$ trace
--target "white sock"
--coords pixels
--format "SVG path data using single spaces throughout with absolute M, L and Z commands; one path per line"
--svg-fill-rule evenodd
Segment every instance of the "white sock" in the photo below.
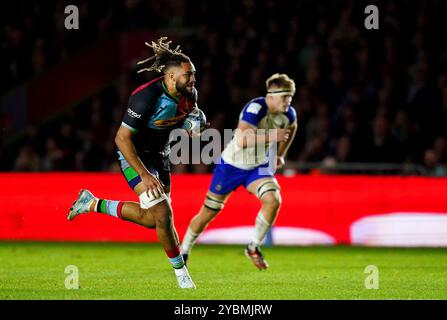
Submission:
M 187 231 L 185 235 L 181 245 L 180 248 L 182 254 L 189 254 L 198 237 L 201 234 L 199 233 L 195 233 L 188 227 Z
M 262 213 L 262 211 L 260 211 L 257 216 L 256 219 L 254 232 L 251 243 L 249 244 L 253 247 L 259 247 L 265 237 L 271 226 L 271 224 L 267 221 Z

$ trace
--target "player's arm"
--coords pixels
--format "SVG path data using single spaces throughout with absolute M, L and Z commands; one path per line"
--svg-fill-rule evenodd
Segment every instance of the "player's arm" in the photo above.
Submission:
M 118 148 L 121 152 L 131 167 L 136 171 L 138 175 L 142 176 L 148 173 L 148 170 L 139 158 L 136 151 L 134 143 L 132 142 L 132 138 L 133 132 L 128 128 L 122 125 L 119 128 L 115 137 L 115 142 Z
M 137 173 L 141 178 L 146 188 L 146 192 L 151 192 L 157 197 L 164 193 L 163 186 L 161 182 L 154 176 L 150 173 L 138 156 L 134 143 L 132 141 L 132 137 L 133 133 L 130 129 L 123 125 L 122 124 L 119 128 L 115 137 L 115 142 L 118 148 L 123 155 L 126 160 L 129 164 Z
M 162 182 L 150 173 L 138 156 L 136 148 L 131 137 L 144 127 L 145 122 L 151 111 L 150 107 L 151 103 L 150 97 L 144 96 L 140 96 L 141 92 L 130 96 L 127 111 L 115 137 L 115 142 L 118 148 L 121 152 L 128 163 L 136 172 L 140 176 L 148 194 L 151 192 L 157 197 L 164 192 Z
M 256 145 L 264 145 L 271 142 L 286 142 L 289 138 L 291 130 L 287 129 L 265 130 L 265 132 L 258 132 L 257 128 L 249 123 L 245 121 L 241 120 L 238 124 L 236 131 L 236 137 L 237 145 L 242 148 L 248 147 L 252 147 Z
M 290 138 L 286 141 L 284 141 L 280 142 L 278 147 L 277 162 L 278 168 L 280 168 L 285 164 L 285 160 L 284 160 L 288 150 L 296 134 L 298 126 L 297 121 L 295 121 L 290 127 Z

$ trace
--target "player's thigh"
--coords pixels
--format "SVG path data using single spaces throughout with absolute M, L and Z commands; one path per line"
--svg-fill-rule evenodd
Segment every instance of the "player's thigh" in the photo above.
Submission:
M 144 192 L 146 191 L 146 186 L 141 182 L 134 187 L 133 191 L 139 196 Z M 166 186 L 162 189 L 164 189 L 165 194 L 170 194 L 170 190 L 171 190 L 170 186 Z
M 119 151 L 117 154 L 120 168 L 121 172 L 126 180 L 129 186 L 137 195 L 141 195 L 142 191 L 146 191 L 146 187 L 142 183 L 142 179 L 134 169 L 127 161 Z M 170 188 L 170 169 L 166 160 L 167 159 L 142 159 L 145 166 L 149 171 L 153 175 L 162 182 L 165 188 Z
M 267 177 L 263 178 L 259 178 L 249 183 L 246 188 L 251 194 L 256 195 L 257 193 L 258 188 L 262 185 L 267 182 L 275 182 L 276 179 L 275 179 L 271 177 Z
M 212 198 L 217 199 L 221 201 L 226 201 L 230 195 L 231 193 L 231 192 L 224 194 L 218 194 L 213 192 L 209 190 L 207 192 L 207 196 Z
M 121 171 L 129 186 L 139 197 L 142 193 L 146 191 L 146 187 L 143 183 L 141 178 L 138 174 L 120 154 L 118 159 Z M 164 166 L 158 163 L 154 163 L 148 160 L 145 160 L 144 163 L 147 169 L 163 183 L 165 193 L 170 194 L 170 174 L 169 170 L 165 170 Z
M 146 191 L 146 186 L 142 183 L 144 182 L 141 182 L 137 184 L 133 189 L 133 190 L 137 195 L 138 196 L 139 196 L 144 192 Z
M 167 218 L 171 215 L 172 210 L 170 206 L 169 200 L 170 186 L 164 187 L 165 195 L 166 193 L 166 199 L 161 199 L 153 201 L 148 201 L 148 197 L 143 197 L 147 189 L 141 179 L 137 179 L 136 180 L 134 176 L 131 180 L 128 180 L 128 184 L 139 198 L 140 207 L 139 212 L 141 219 L 146 219 L 147 223 L 156 224 L 156 219 L 160 220 L 163 216 Z M 160 206 L 166 206 L 166 208 L 160 208 Z M 139 180 L 136 184 L 133 183 Z
M 207 202 L 206 200 L 210 200 L 221 203 L 225 203 L 231 194 L 233 192 L 229 192 L 225 194 L 218 194 L 208 190 L 207 194 L 206 195 L 205 203 Z
M 139 196 L 141 210 L 142 212 L 154 215 L 154 219 L 160 219 L 160 217 L 164 217 L 172 219 L 172 212 L 170 194 L 171 189 L 170 186 L 171 181 L 170 170 L 165 164 L 165 159 L 145 159 L 143 162 L 150 172 L 162 182 L 163 186 L 164 194 L 155 199 L 150 199 L 146 193 L 147 189 L 141 180 L 133 189 L 135 193 Z

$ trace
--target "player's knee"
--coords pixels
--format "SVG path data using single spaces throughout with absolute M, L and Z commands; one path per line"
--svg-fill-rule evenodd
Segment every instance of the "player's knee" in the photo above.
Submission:
M 260 184 L 257 189 L 256 192 L 257 197 L 262 201 L 263 205 L 275 206 L 279 208 L 281 202 L 280 187 L 276 181 L 277 180 L 267 180 Z
M 279 209 L 282 199 L 280 194 L 279 191 L 271 191 L 266 193 L 262 196 L 261 200 L 264 206 L 267 206 L 272 208 L 273 209 Z
M 172 224 L 172 211 L 168 207 L 164 206 L 157 206 L 155 207 L 151 207 L 150 209 L 146 209 L 140 208 L 140 220 L 145 227 L 152 228 L 164 228 L 162 229 L 170 228 Z

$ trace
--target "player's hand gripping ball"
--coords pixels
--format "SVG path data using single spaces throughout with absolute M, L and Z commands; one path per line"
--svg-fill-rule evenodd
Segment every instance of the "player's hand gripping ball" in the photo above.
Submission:
M 206 127 L 207 123 L 206 117 L 203 111 L 198 108 L 195 108 L 186 118 L 184 121 L 182 128 L 186 130 L 187 130 L 188 134 L 192 136 L 200 134 Z

